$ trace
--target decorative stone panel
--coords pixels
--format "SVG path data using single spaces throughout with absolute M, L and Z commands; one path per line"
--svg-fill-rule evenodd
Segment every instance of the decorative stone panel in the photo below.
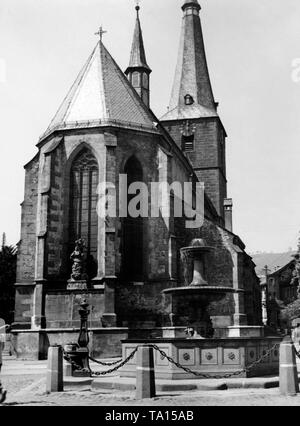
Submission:
M 218 353 L 217 349 L 202 349 L 201 352 L 200 359 L 201 365 L 217 365 L 218 363 Z
M 269 347 L 267 346 L 262 346 L 261 348 L 260 346 L 259 357 L 260 358 L 266 354 L 269 350 Z M 265 364 L 270 363 L 270 355 L 268 356 L 261 361 L 261 363 Z
M 184 366 L 195 366 L 195 349 L 179 349 L 178 351 L 178 355 L 179 363 Z
M 241 350 L 232 348 L 234 349 L 226 348 L 228 349 L 223 349 L 223 364 L 226 365 L 239 365 L 240 363 L 240 351 Z
M 258 359 L 258 352 L 257 347 L 251 347 L 247 348 L 247 364 L 250 364 L 254 362 Z
M 164 357 L 163 356 L 160 352 L 156 351 L 155 352 L 155 365 L 160 366 L 167 366 L 169 365 L 169 361 Z M 159 346 L 159 347 L 162 351 L 166 353 L 167 356 L 170 356 L 169 349 L 169 347 L 163 346 Z

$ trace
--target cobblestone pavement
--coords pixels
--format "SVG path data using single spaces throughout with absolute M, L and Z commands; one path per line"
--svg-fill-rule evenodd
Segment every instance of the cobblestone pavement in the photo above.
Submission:
M 36 375 L 18 379 L 15 377 L 3 377 L 3 382 L 8 388 L 7 402 L 3 405 L 12 406 L 105 406 L 109 407 L 118 406 L 168 406 L 172 407 L 181 406 L 300 406 L 300 395 L 295 397 L 281 397 L 278 389 L 237 390 L 202 392 L 198 391 L 190 392 L 182 392 L 163 394 L 159 394 L 155 399 L 139 401 L 135 399 L 133 392 L 106 391 L 100 392 L 94 392 L 82 389 L 77 391 L 66 391 L 62 393 L 55 393 L 48 395 L 45 392 L 45 378 Z

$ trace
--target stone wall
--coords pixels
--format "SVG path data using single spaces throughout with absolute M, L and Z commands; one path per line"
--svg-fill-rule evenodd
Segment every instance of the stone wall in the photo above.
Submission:
M 80 327 L 80 322 L 79 309 L 82 298 L 85 298 L 89 304 L 90 315 L 89 316 L 89 327 L 102 327 L 101 319 L 104 312 L 104 290 L 100 291 L 94 290 L 83 292 L 56 290 L 57 291 L 48 291 L 45 297 L 45 303 L 46 327 L 50 329 L 53 328 L 61 328 Z
M 34 266 L 35 258 L 36 236 L 36 223 L 37 205 L 38 183 L 39 157 L 37 154 L 32 161 L 25 166 L 25 187 L 24 200 L 22 204 L 21 227 L 21 239 L 18 248 L 17 273 L 17 283 L 31 282 L 34 278 Z
M 63 143 L 62 142 L 52 154 L 51 152 L 51 181 L 49 198 L 48 209 L 47 243 L 46 258 L 46 269 L 45 274 L 47 278 L 56 279 L 61 278 L 63 260 L 65 260 L 63 251 L 64 249 L 64 202 L 66 194 L 65 188 L 64 175 L 67 160 Z
M 182 131 L 184 126 L 187 121 L 194 127 L 195 132 L 194 151 L 185 152 L 192 164 L 199 181 L 205 183 L 205 190 L 213 203 L 219 215 L 223 217 L 224 213 L 223 208 L 223 201 L 227 196 L 227 187 L 225 163 L 225 133 L 222 124 L 218 118 L 202 118 L 204 119 L 173 121 L 168 121 L 163 123 L 173 139 L 180 148 L 182 147 Z
M 105 282 L 105 278 L 118 279 L 116 291 L 116 312 L 119 316 L 118 325 L 138 322 L 142 326 L 169 326 L 170 302 L 160 294 L 163 289 L 189 283 L 191 279 L 183 268 L 180 259 L 180 248 L 189 245 L 193 238 L 204 238 L 207 244 L 215 248 L 207 257 L 207 279 L 210 285 L 227 286 L 247 290 L 247 300 L 237 302 L 232 295 L 228 295 L 225 301 L 210 305 L 210 313 L 214 316 L 221 316 L 231 322 L 233 314 L 242 311 L 245 304 L 250 323 L 256 323 L 260 304 L 257 297 L 258 287 L 254 272 L 254 267 L 244 251 L 244 247 L 234 235 L 217 225 L 218 218 L 206 199 L 206 219 L 201 229 L 186 229 L 184 218 L 177 219 L 159 217 L 144 220 L 143 256 L 144 274 L 142 282 L 136 283 L 123 281 L 121 274 L 122 254 L 122 219 L 105 220 L 99 217 L 98 244 L 98 284 Z M 73 132 L 46 142 L 41 148 L 40 163 L 45 165 L 40 174 L 40 194 L 48 199 L 38 221 L 43 225 L 44 245 L 39 246 L 38 256 L 39 264 L 43 265 L 42 276 L 47 279 L 46 293 L 46 319 L 48 327 L 69 327 L 79 322 L 71 295 L 63 293 L 69 273 L 68 246 L 69 192 L 69 178 L 72 161 L 83 147 L 89 147 L 98 159 L 100 182 L 109 181 L 119 187 L 119 174 L 124 173 L 125 164 L 131 156 L 135 156 L 140 163 L 143 171 L 143 181 L 147 183 L 167 180 L 170 184 L 174 181 L 190 182 L 192 170 L 186 163 L 184 159 L 176 154 L 161 136 L 129 130 L 107 131 L 91 130 Z M 27 167 L 25 197 L 22 220 L 22 238 L 18 263 L 19 277 L 31 281 L 31 286 L 26 289 L 17 289 L 16 314 L 16 321 L 28 323 L 32 314 L 32 304 L 33 282 L 35 276 L 34 265 L 34 253 L 36 242 L 35 228 L 38 186 L 37 177 L 39 160 L 37 156 Z M 94 326 L 100 326 L 102 313 L 115 314 L 109 310 L 105 313 L 105 297 L 104 290 L 98 294 L 89 291 L 90 304 L 95 307 L 92 320 Z M 203 122 L 199 124 L 200 133 L 205 130 L 212 138 L 210 143 L 214 146 L 215 140 L 212 136 L 218 129 L 217 123 L 213 121 Z M 163 201 L 166 205 L 171 204 L 171 198 Z

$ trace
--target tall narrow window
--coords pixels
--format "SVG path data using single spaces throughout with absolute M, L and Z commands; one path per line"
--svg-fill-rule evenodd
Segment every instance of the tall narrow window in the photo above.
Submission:
M 88 149 L 83 149 L 75 159 L 71 168 L 70 213 L 70 232 L 69 236 L 70 250 L 74 247 L 74 242 L 81 237 L 85 241 L 86 249 L 86 263 L 87 273 L 91 279 L 97 275 L 97 253 L 98 231 L 98 218 L 96 209 L 98 200 L 97 189 L 99 173 L 97 160 L 94 156 Z
M 122 275 L 124 279 L 138 282 L 143 280 L 144 276 L 144 256 L 143 231 L 144 221 L 142 217 L 132 218 L 128 213 L 128 217 L 123 219 L 122 230 L 123 237 L 122 240 Z M 127 162 L 124 171 L 127 176 L 128 187 L 135 182 L 143 182 L 143 173 L 142 168 L 139 162 L 135 157 L 131 157 Z M 134 195 L 128 195 L 128 204 L 130 203 L 131 199 L 135 197 Z

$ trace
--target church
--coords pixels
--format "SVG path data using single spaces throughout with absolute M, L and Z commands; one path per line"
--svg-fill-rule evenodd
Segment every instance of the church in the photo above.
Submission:
M 168 111 L 160 120 L 151 109 L 151 68 L 147 61 L 141 26 L 140 7 L 136 6 L 136 21 L 128 69 L 122 71 L 102 42 L 102 28 L 99 32 L 100 38 L 51 122 L 37 144 L 38 151 L 34 158 L 25 165 L 25 196 L 22 205 L 21 238 L 19 245 L 13 333 L 19 357 L 44 358 L 49 344 L 64 344 L 76 341 L 80 324 L 78 310 L 82 297 L 86 298 L 90 306 L 89 326 L 93 356 L 113 356 L 121 353 L 121 340 L 130 337 L 159 336 L 161 328 L 170 327 L 168 300 L 161 294 L 163 290 L 180 285 L 188 280 L 180 256 L 180 249 L 189 245 L 194 238 L 200 238 L 215 249 L 207 256 L 206 275 L 210 285 L 232 287 L 237 291 L 215 306 L 212 315 L 215 328 L 257 326 L 261 325 L 261 298 L 259 281 L 255 273 L 255 266 L 241 239 L 232 232 L 232 200 L 227 197 L 226 158 L 226 131 L 218 114 L 218 104 L 214 98 L 205 52 L 198 0 L 182 0 L 183 17 L 178 59 Z M 108 182 L 115 186 L 118 199 L 120 190 L 120 177 L 127 175 L 127 188 L 133 182 L 143 182 L 147 187 L 152 182 L 203 183 L 205 190 L 204 199 L 203 224 L 197 228 L 186 227 L 184 218 L 175 217 L 173 208 L 176 196 L 173 192 L 164 201 L 170 208 L 170 217 L 127 217 L 121 214 L 118 204 L 116 218 L 99 214 L 99 185 Z M 79 240 L 84 241 L 84 274 L 78 282 L 72 278 L 74 249 Z

